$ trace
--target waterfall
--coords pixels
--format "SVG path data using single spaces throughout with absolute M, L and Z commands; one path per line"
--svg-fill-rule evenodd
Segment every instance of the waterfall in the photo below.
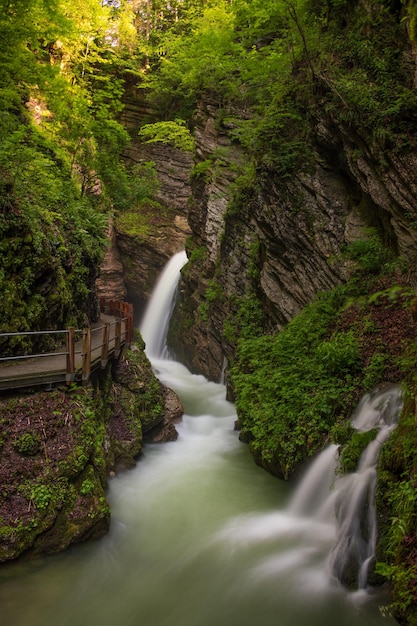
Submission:
M 175 295 L 180 274 L 178 274 L 187 261 L 186 253 L 183 251 L 174 255 L 166 265 L 159 279 L 155 288 L 141 324 L 140 330 L 146 346 L 145 351 L 148 357 L 168 357 L 168 353 L 166 345 L 166 339 L 170 317 L 175 300 Z
M 380 612 L 379 605 L 390 601 L 374 591 L 350 592 L 335 576 L 344 560 L 347 547 L 341 531 L 346 531 L 352 547 L 362 541 L 371 547 L 361 551 L 361 577 L 365 579 L 376 531 L 374 508 L 367 514 L 369 530 L 361 541 L 351 521 L 359 518 L 360 499 L 371 500 L 369 487 L 354 487 L 357 481 L 367 485 L 377 459 L 379 445 L 393 428 L 402 403 L 398 387 L 366 396 L 352 419 L 357 429 L 378 428 L 379 434 L 365 452 L 355 475 L 337 477 L 338 446 L 330 446 L 313 462 L 290 500 L 290 485 L 260 469 L 251 458 L 247 447 L 240 442 L 233 426 L 237 417 L 233 403 L 227 401 L 225 387 L 188 371 L 184 365 L 166 358 L 165 336 L 184 254 L 171 261 L 151 300 L 143 328 L 149 357 L 160 381 L 178 394 L 184 407 L 183 419 L 177 424 L 178 440 L 164 444 L 147 444 L 143 460 L 135 467 L 110 478 L 108 497 L 113 519 L 107 536 L 48 559 L 3 564 L 0 573 L 0 625 L 27 626 L 88 626 L 92 624 L 134 626 L 140 623 L 155 626 L 295 626 L 398 626 L 394 619 Z
M 271 550 L 269 555 L 251 571 L 251 583 L 255 580 L 263 581 L 271 575 L 280 576 L 284 571 L 288 580 L 294 579 L 296 585 L 302 582 L 305 592 L 308 588 L 313 595 L 323 588 L 328 589 L 337 581 L 350 583 L 356 577 L 358 590 L 366 590 L 369 569 L 374 559 L 377 534 L 377 524 L 374 498 L 377 478 L 376 466 L 379 450 L 396 424 L 403 405 L 400 386 L 394 385 L 381 389 L 377 389 L 363 398 L 352 418 L 352 426 L 361 432 L 377 429 L 377 436 L 368 445 L 362 454 L 356 472 L 342 476 L 337 472 L 339 447 L 332 444 L 319 454 L 309 468 L 286 508 L 281 512 L 264 515 L 253 515 L 237 518 L 219 533 L 218 540 L 245 545 L 269 541 L 278 542 L 279 551 Z
M 298 564 L 300 558 L 307 570 L 306 554 L 311 556 L 314 564 L 314 575 L 317 576 L 317 559 L 321 560 L 323 577 L 335 578 L 343 582 L 350 581 L 356 576 L 359 589 L 366 589 L 369 569 L 374 559 L 377 534 L 376 510 L 374 501 L 377 477 L 376 465 L 380 449 L 395 426 L 403 404 L 401 389 L 396 384 L 375 390 L 363 397 L 351 419 L 352 427 L 359 432 L 377 429 L 377 436 L 368 445 L 361 457 L 356 472 L 341 477 L 339 470 L 339 446 L 331 444 L 312 462 L 284 512 L 266 518 L 257 516 L 253 519 L 237 520 L 219 536 L 231 538 L 231 530 L 234 542 L 240 536 L 257 541 L 261 538 L 283 536 L 298 537 L 299 545 L 291 557 L 282 550 L 275 560 L 275 567 L 288 567 L 292 560 Z M 188 259 L 182 251 L 171 258 L 163 271 L 154 291 L 141 326 L 141 332 L 146 344 L 146 351 L 163 382 L 171 385 L 172 371 L 177 386 L 187 401 L 188 372 L 184 373 L 187 381 L 184 386 L 181 382 L 180 365 L 173 362 L 167 364 L 166 336 L 181 269 Z M 201 377 L 195 377 L 194 385 L 207 384 Z M 306 539 L 309 546 L 302 546 Z
M 358 588 L 366 588 L 369 569 L 374 560 L 377 535 L 377 524 L 375 502 L 377 475 L 376 465 L 381 447 L 395 427 L 403 405 L 403 400 L 400 386 L 393 385 L 382 389 L 377 389 L 363 397 L 352 418 L 352 426 L 359 432 L 366 432 L 376 428 L 378 434 L 368 445 L 361 456 L 356 472 L 342 478 L 335 483 L 335 506 L 337 529 L 337 540 L 329 559 L 330 570 L 341 580 L 351 576 L 352 570 L 358 573 Z

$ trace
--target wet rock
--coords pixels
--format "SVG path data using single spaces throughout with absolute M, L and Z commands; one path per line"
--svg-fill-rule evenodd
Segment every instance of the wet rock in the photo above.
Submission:
M 152 433 L 153 441 L 174 441 L 177 435 L 173 422 L 181 416 L 183 409 L 173 391 L 164 388 L 155 377 L 150 364 L 143 350 L 143 342 L 138 338 L 138 343 L 125 350 L 111 373 L 111 367 L 93 378 L 90 386 L 70 390 L 62 388 L 48 392 L 36 391 L 18 395 L 4 394 L 0 399 L 0 412 L 2 416 L 0 439 L 1 460 L 0 465 L 0 517 L 2 521 L 2 532 L 0 538 L 0 562 L 15 559 L 23 554 L 40 555 L 63 551 L 74 543 L 99 538 L 109 530 L 110 512 L 105 493 L 108 475 L 118 469 L 132 467 L 143 450 L 144 432 Z
M 124 278 L 124 269 L 116 239 L 113 218 L 109 222 L 108 233 L 109 243 L 102 263 L 100 269 L 100 274 L 96 281 L 96 287 L 98 299 L 102 297 L 116 300 L 125 301 L 127 294 L 127 289 Z
M 160 274 L 167 261 L 176 253 L 184 250 L 186 238 L 190 234 L 186 218 L 171 212 L 164 214 L 160 212 L 154 217 L 150 217 L 150 224 L 145 235 L 135 233 L 124 229 L 121 223 L 116 224 L 116 240 L 123 266 L 123 275 L 126 286 L 128 299 L 136 304 L 137 308 L 142 309 L 149 298 Z
M 177 395 L 172 389 L 165 387 L 163 392 L 164 398 L 165 412 L 163 420 L 157 425 L 146 432 L 145 437 L 145 441 L 152 443 L 161 443 L 170 441 L 174 441 L 179 437 L 174 422 L 178 421 L 182 416 L 184 412 L 183 406 Z
M 184 412 L 184 408 L 178 396 L 171 388 L 165 387 L 164 390 L 165 416 L 166 419 L 170 422 L 177 420 L 181 418 Z
M 178 437 L 178 433 L 173 423 L 168 421 L 169 420 L 164 420 L 163 422 L 146 433 L 145 439 L 147 443 L 165 443 L 171 441 L 175 441 Z

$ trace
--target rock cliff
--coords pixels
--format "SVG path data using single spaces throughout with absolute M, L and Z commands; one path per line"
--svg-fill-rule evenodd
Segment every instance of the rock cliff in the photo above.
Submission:
M 189 180 L 192 157 L 188 154 L 168 144 L 155 143 L 151 144 L 142 142 L 138 139 L 138 132 L 143 124 L 158 121 L 155 111 L 146 104 L 146 95 L 143 90 L 136 88 L 136 82 L 127 79 L 125 86 L 124 105 L 121 121 L 130 134 L 131 142 L 124 154 L 126 160 L 134 163 L 147 162 L 154 162 L 158 176 L 159 187 L 155 191 L 155 198 L 163 204 L 174 209 L 183 215 L 185 214 L 191 190 Z
M 135 310 L 140 317 L 161 270 L 172 255 L 184 249 L 186 239 L 190 232 L 187 221 L 188 205 L 191 193 L 190 178 L 192 159 L 190 155 L 168 144 L 163 143 L 149 144 L 139 141 L 138 132 L 142 124 L 156 120 L 154 112 L 146 106 L 143 92 L 137 89 L 134 84 L 128 81 L 126 87 L 122 120 L 131 137 L 131 142 L 124 154 L 126 162 L 136 164 L 153 162 L 157 176 L 157 183 L 153 189 L 151 203 L 145 203 L 138 207 L 131 207 L 126 213 L 116 216 L 114 227 L 114 236 L 101 269 L 101 276 L 97 284 L 99 291 L 108 297 L 112 291 L 125 290 L 125 297 L 135 304 Z
M 314 165 L 299 170 L 289 179 L 282 180 L 272 171 L 258 171 L 256 183 L 250 194 L 240 198 L 238 206 L 230 191 L 238 165 L 243 157 L 228 138 L 228 129 L 221 125 L 214 107 L 202 102 L 196 120 L 197 160 L 216 162 L 216 153 L 222 148 L 222 167 L 211 167 L 208 175 L 193 179 L 193 201 L 188 215 L 193 237 L 188 251 L 191 262 L 185 270 L 172 341 L 177 351 L 190 367 L 214 379 L 219 379 L 225 358 L 233 354 L 233 339 L 227 331 L 237 300 L 257 298 L 262 303 L 263 323 L 265 331 L 278 330 L 297 314 L 318 292 L 330 289 L 348 279 L 350 267 L 344 255 L 345 248 L 353 242 L 367 237 L 368 228 L 374 228 L 395 255 L 402 255 L 412 267 L 417 255 L 415 154 L 401 157 L 382 152 L 380 146 L 368 143 L 329 117 L 316 118 L 313 136 Z

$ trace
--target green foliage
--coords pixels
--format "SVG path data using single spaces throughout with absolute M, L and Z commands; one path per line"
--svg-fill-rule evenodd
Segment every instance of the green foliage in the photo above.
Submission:
M 216 147 L 208 158 L 195 164 L 192 172 L 192 176 L 198 178 L 200 176 L 212 181 L 226 172 L 224 171 L 236 168 L 236 166 L 230 156 L 230 148 L 226 147 Z
M 35 456 L 39 452 L 40 448 L 41 442 L 39 434 L 35 432 L 31 433 L 28 432 L 21 435 L 17 438 L 13 445 L 15 449 L 19 453 L 24 456 Z
M 52 497 L 52 489 L 46 485 L 41 484 L 33 486 L 33 487 L 30 493 L 30 499 L 34 504 L 37 509 L 43 510 L 48 507 Z
M 354 371 L 360 367 L 361 361 L 360 351 L 358 341 L 353 331 L 334 333 L 330 339 L 319 344 L 317 348 L 317 356 L 319 360 L 325 362 L 327 371 L 336 373 L 345 369 Z
M 393 255 L 387 247 L 383 245 L 379 236 L 373 231 L 369 231 L 369 236 L 365 239 L 359 239 L 351 243 L 346 250 L 346 258 L 355 262 L 358 269 L 363 272 L 369 274 L 383 273 L 386 268 L 387 263 L 391 260 Z
M 236 404 L 239 418 L 252 440 L 251 445 L 255 453 L 272 472 L 285 477 L 294 472 L 298 465 L 321 448 L 339 414 L 348 408 L 355 397 L 355 383 L 359 363 L 357 342 L 352 333 L 329 335 L 331 326 L 344 299 L 342 293 L 336 292 L 330 295 L 323 296 L 307 308 L 277 335 L 252 337 L 239 341 L 237 357 L 231 373 L 237 399 Z
M 201 246 L 202 247 L 195 248 L 191 250 L 188 256 L 188 260 L 189 264 L 201 263 L 205 261 L 207 256 L 207 251 L 205 247 Z
M 417 501 L 417 492 L 415 480 L 403 480 L 390 488 L 389 505 L 395 515 L 392 519 L 387 539 L 388 543 L 385 552 L 386 561 L 377 563 L 376 572 L 390 580 L 393 587 L 393 607 L 398 617 L 403 618 L 408 617 L 408 623 L 412 624 L 416 623 L 417 615 L 415 609 L 415 595 L 417 588 L 417 563 L 412 558 L 410 562 L 405 555 L 406 544 L 411 542 L 416 530 L 415 513 Z
M 378 385 L 380 381 L 384 379 L 384 374 L 391 361 L 392 356 L 385 352 L 383 346 L 373 354 L 370 359 L 365 370 L 363 380 L 363 385 L 364 389 L 372 389 Z
M 139 137 L 145 141 L 145 143 L 154 143 L 158 142 L 171 144 L 177 148 L 187 152 L 192 152 L 194 149 L 194 140 L 189 130 L 186 126 L 186 122 L 180 119 L 176 119 L 173 121 L 158 122 L 142 126 L 139 132 Z
M 413 326 L 411 318 L 407 321 L 402 312 L 410 297 L 407 291 L 394 284 L 382 291 L 376 290 L 382 281 L 374 279 L 375 294 L 364 297 L 364 291 L 372 294 L 369 277 L 362 282 L 356 278 L 346 285 L 326 294 L 322 294 L 277 334 L 263 336 L 261 318 L 253 317 L 246 328 L 237 326 L 232 317 L 224 327 L 225 340 L 237 346 L 237 355 L 231 370 L 231 378 L 236 396 L 236 405 L 245 440 L 249 440 L 256 459 L 273 473 L 285 477 L 294 473 L 299 465 L 322 448 L 329 439 L 341 445 L 344 470 L 352 471 L 369 439 L 370 435 L 354 434 L 349 425 L 351 411 L 363 393 L 384 381 L 399 381 L 403 377 L 402 368 L 415 371 L 415 346 L 411 343 L 399 350 L 393 326 L 386 320 L 405 326 L 402 330 L 406 335 Z M 377 323 L 386 323 L 383 332 Z M 377 340 L 382 331 L 385 341 Z M 387 284 L 386 277 L 381 284 Z
M 86 478 L 83 482 L 81 486 L 80 493 L 85 496 L 90 495 L 94 492 L 95 488 L 95 483 L 93 480 Z
M 363 452 L 370 442 L 374 440 L 378 433 L 378 431 L 374 429 L 366 432 L 360 432 L 352 431 L 350 438 L 346 445 L 342 447 L 340 455 L 341 457 L 341 468 L 344 473 L 350 473 L 355 472 L 358 466 L 359 460 Z M 341 441 L 336 440 L 337 444 Z M 332 434 L 334 437 L 334 430 Z
M 417 115 L 417 100 L 407 76 L 408 71 L 402 53 L 407 42 L 407 33 L 405 29 L 405 21 L 400 22 L 395 10 L 392 11 L 381 2 L 378 7 L 374 5 L 372 21 L 369 14 L 362 9 L 359 3 L 350 10 L 349 28 L 346 28 L 346 19 L 330 22 L 330 29 L 323 33 L 317 64 L 317 73 L 328 90 L 325 108 L 341 122 L 355 128 L 378 147 L 385 147 L 395 151 L 410 150 L 410 123 Z
M 2 302 L 0 330 L 19 331 L 77 324 L 93 311 L 91 291 L 105 245 L 106 210 L 125 208 L 127 203 L 136 201 L 139 193 L 136 172 L 130 172 L 119 158 L 130 137 L 117 119 L 122 109 L 123 81 L 120 77 L 125 63 L 117 47 L 104 33 L 115 30 L 115 18 L 110 8 L 93 0 L 51 3 L 46 0 L 29 0 L 18 4 L 1 1 L 0 6 L 0 111 L 0 131 L 2 138 L 0 150 L 0 295 Z M 18 349 L 30 352 L 32 342 L 28 339 L 15 346 L 12 341 L 5 349 L 7 354 Z M 53 321 L 48 316 L 48 310 L 53 310 Z
M 188 118 L 195 105 L 195 96 L 206 90 L 214 92 L 222 98 L 226 97 L 230 91 L 235 92 L 237 86 L 228 78 L 235 68 L 234 54 L 241 47 L 234 40 L 233 24 L 234 18 L 230 5 L 222 1 L 206 5 L 203 11 L 195 14 L 190 32 L 185 33 L 172 31 L 167 35 L 165 44 L 170 53 L 161 57 L 157 75 L 150 75 L 148 86 L 152 89 L 153 103 L 163 109 L 163 117 L 175 115 Z
M 223 338 L 232 345 L 236 345 L 237 341 L 258 337 L 262 332 L 264 315 L 261 303 L 254 293 L 250 293 L 244 296 L 234 296 L 229 299 L 229 308 L 235 314 L 229 315 L 223 326 Z
M 389 580 L 392 587 L 392 607 L 395 615 L 399 621 L 411 624 L 417 624 L 417 613 L 415 601 L 417 586 L 416 544 L 417 530 L 416 506 L 417 502 L 417 478 L 416 469 L 417 431 L 415 425 L 415 404 L 416 386 L 410 375 L 406 389 L 405 408 L 396 429 L 382 449 L 379 461 L 379 476 L 378 503 L 380 511 L 384 511 L 386 518 L 379 530 L 379 561 L 376 568 L 377 572 Z
M 142 242 L 146 241 L 149 234 L 155 231 L 155 226 L 162 226 L 170 221 L 171 214 L 170 209 L 153 200 L 147 199 L 131 205 L 131 208 L 117 215 L 115 223 L 118 232 L 123 233 Z
M 223 292 L 221 286 L 215 279 L 208 281 L 207 287 L 205 293 L 205 297 L 208 302 L 213 302 L 218 301 L 221 297 Z

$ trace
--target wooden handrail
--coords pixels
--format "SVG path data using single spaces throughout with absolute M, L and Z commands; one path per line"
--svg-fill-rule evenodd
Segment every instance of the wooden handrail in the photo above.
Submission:
M 43 331 L 31 331 L 7 333 L 0 333 L 0 338 L 30 335 L 39 335 L 65 333 L 65 351 L 43 353 L 5 357 L 0 357 L 0 363 L 6 361 L 23 361 L 43 357 L 65 357 L 65 364 L 64 368 L 59 367 L 56 371 L 61 372 L 65 369 L 65 380 L 68 385 L 78 379 L 76 360 L 76 355 L 81 355 L 82 364 L 81 373 L 81 378 L 84 383 L 88 381 L 92 370 L 99 366 L 106 367 L 109 358 L 118 358 L 123 345 L 129 346 L 132 340 L 133 330 L 133 304 L 117 300 L 100 298 L 100 312 L 116 317 L 114 321 L 105 321 L 102 325 L 95 328 L 85 328 L 80 330 L 70 327 L 65 330 Z M 76 350 L 76 335 L 82 336 L 82 347 Z M 92 341 L 92 334 L 101 332 L 101 343 L 96 340 Z M 7 373 L 12 373 L 12 368 L 7 368 Z M 111 331 L 114 326 L 114 335 Z M 14 377 L 12 376 L 6 379 L 8 380 Z M 0 388 L 8 388 L 1 385 Z M 38 378 L 42 377 L 41 373 Z

